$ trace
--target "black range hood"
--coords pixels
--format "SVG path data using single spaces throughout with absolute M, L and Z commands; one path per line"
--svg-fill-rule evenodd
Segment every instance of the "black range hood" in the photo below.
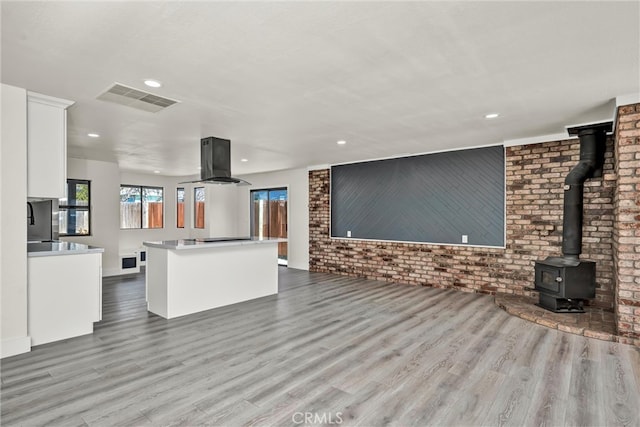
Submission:
M 190 182 L 195 183 L 208 183 L 221 185 L 228 184 L 251 185 L 247 181 L 237 178 L 231 176 L 230 144 L 230 140 L 214 137 L 201 138 L 201 176 L 200 180 Z

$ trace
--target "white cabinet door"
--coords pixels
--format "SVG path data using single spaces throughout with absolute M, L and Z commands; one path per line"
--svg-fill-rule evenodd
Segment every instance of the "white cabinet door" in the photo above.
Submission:
M 73 102 L 28 91 L 27 118 L 27 197 L 60 198 L 64 197 L 66 181 L 66 163 L 67 159 L 66 140 L 66 108 L 73 104 Z

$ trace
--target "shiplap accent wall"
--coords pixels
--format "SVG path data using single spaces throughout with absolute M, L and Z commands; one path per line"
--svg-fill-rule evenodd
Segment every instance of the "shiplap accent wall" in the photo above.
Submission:
M 461 244 L 466 243 L 481 246 L 504 247 L 505 223 L 505 165 L 504 146 L 493 146 L 480 148 L 331 166 L 331 237 L 394 241 Z

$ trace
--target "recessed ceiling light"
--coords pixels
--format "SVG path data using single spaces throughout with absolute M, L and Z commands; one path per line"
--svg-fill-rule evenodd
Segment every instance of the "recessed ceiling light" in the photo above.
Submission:
M 100 137 L 100 135 L 96 133 L 89 133 L 86 135 L 92 138 L 96 138 Z
M 197 169 L 200 170 L 202 169 L 202 166 L 198 166 Z
M 148 79 L 144 80 L 145 85 L 149 86 L 150 87 L 157 88 L 162 87 L 162 83 L 159 81 L 152 79 Z
M 240 159 L 241 162 L 248 162 L 248 159 L 244 158 Z
M 155 175 L 156 174 L 159 174 L 161 172 L 158 170 L 154 170 Z
M 486 114 L 485 117 L 487 119 L 493 119 L 499 117 L 499 113 L 488 113 L 490 114 Z
M 346 141 L 344 140 L 341 140 L 337 141 L 337 144 L 340 145 L 345 145 L 346 143 Z

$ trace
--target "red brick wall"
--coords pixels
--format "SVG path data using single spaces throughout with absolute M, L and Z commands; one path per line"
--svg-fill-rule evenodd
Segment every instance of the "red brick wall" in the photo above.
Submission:
M 640 104 L 619 107 L 617 116 L 615 153 L 616 157 L 617 191 L 615 198 L 615 213 L 613 246 L 614 250 L 614 266 L 616 282 L 616 311 L 618 334 L 621 338 L 620 341 L 640 346 Z
M 563 192 L 564 177 L 579 160 L 579 140 L 561 141 L 506 148 L 506 214 L 507 232 L 506 249 L 437 245 L 395 243 L 329 238 L 329 170 L 309 171 L 310 270 L 397 282 L 492 294 L 498 292 L 533 295 L 534 261 L 549 256 L 561 255 Z M 583 258 L 597 261 L 597 295 L 592 304 L 612 309 L 614 300 L 612 243 L 613 223 L 613 202 L 616 180 L 613 170 L 613 140 L 608 140 L 604 177 L 585 182 Z

